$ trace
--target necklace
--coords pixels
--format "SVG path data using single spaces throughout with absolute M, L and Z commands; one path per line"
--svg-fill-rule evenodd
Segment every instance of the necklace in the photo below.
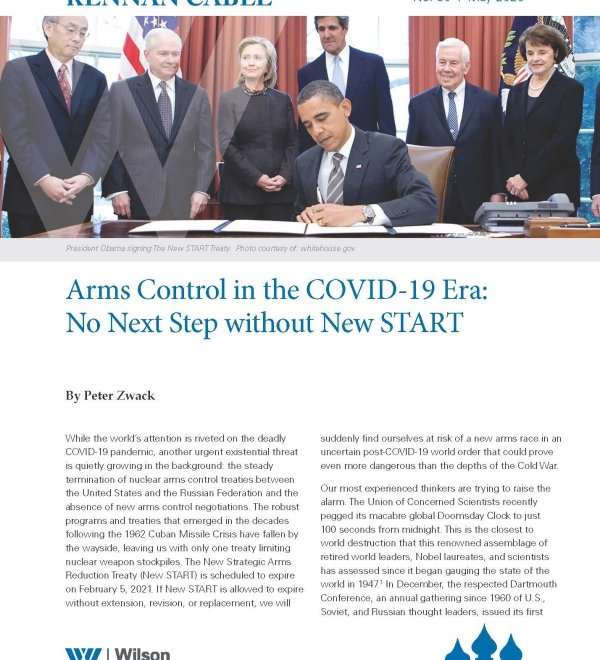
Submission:
M 246 86 L 245 83 L 242 82 L 241 86 L 244 93 L 250 96 L 254 96 L 265 95 L 267 91 L 267 88 L 263 88 L 258 90 L 251 89 Z
M 538 86 L 534 86 L 530 80 L 529 89 L 532 91 L 538 91 L 544 88 L 549 81 L 551 76 L 550 76 L 540 85 Z

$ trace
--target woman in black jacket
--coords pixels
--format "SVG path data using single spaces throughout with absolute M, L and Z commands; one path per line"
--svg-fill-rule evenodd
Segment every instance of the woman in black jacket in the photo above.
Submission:
M 298 153 L 298 140 L 293 108 L 289 95 L 274 89 L 277 77 L 276 50 L 266 38 L 253 36 L 243 39 L 238 46 L 240 72 L 236 87 L 221 96 L 218 113 L 218 139 L 224 163 L 220 178 L 219 197 L 225 219 L 291 220 L 295 192 L 291 182 L 294 161 Z
M 542 201 L 557 193 L 565 193 L 577 208 L 580 202 L 580 165 L 576 151 L 577 136 L 581 125 L 583 108 L 583 86 L 577 81 L 559 72 L 556 67 L 567 55 L 567 47 L 561 33 L 548 25 L 536 25 L 525 30 L 520 39 L 519 48 L 532 74 L 527 80 L 513 87 L 508 96 L 507 107 L 503 133 L 503 161 L 506 180 L 506 190 L 511 199 L 519 201 Z

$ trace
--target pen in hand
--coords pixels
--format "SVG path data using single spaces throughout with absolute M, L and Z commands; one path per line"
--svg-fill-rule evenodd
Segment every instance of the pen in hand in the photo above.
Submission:
M 317 187 L 316 191 L 317 195 L 317 199 L 319 204 L 323 204 L 324 202 L 321 192 L 318 186 Z

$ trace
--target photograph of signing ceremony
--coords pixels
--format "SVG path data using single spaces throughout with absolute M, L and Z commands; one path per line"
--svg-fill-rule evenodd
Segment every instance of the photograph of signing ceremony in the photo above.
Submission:
M 86 16 L 0 16 L 0 185 L 2 238 L 102 237 L 182 236 L 417 236 L 572 237 L 600 237 L 600 16 L 375 17 L 329 16 L 103 17 L 91 12 Z

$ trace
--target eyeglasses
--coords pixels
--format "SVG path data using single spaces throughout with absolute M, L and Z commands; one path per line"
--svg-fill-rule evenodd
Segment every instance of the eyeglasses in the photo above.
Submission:
M 52 21 L 54 24 L 59 25 L 66 31 L 68 35 L 72 37 L 77 34 L 82 40 L 86 40 L 91 34 L 86 30 L 78 30 L 77 27 L 71 24 L 64 24 L 57 21 Z

